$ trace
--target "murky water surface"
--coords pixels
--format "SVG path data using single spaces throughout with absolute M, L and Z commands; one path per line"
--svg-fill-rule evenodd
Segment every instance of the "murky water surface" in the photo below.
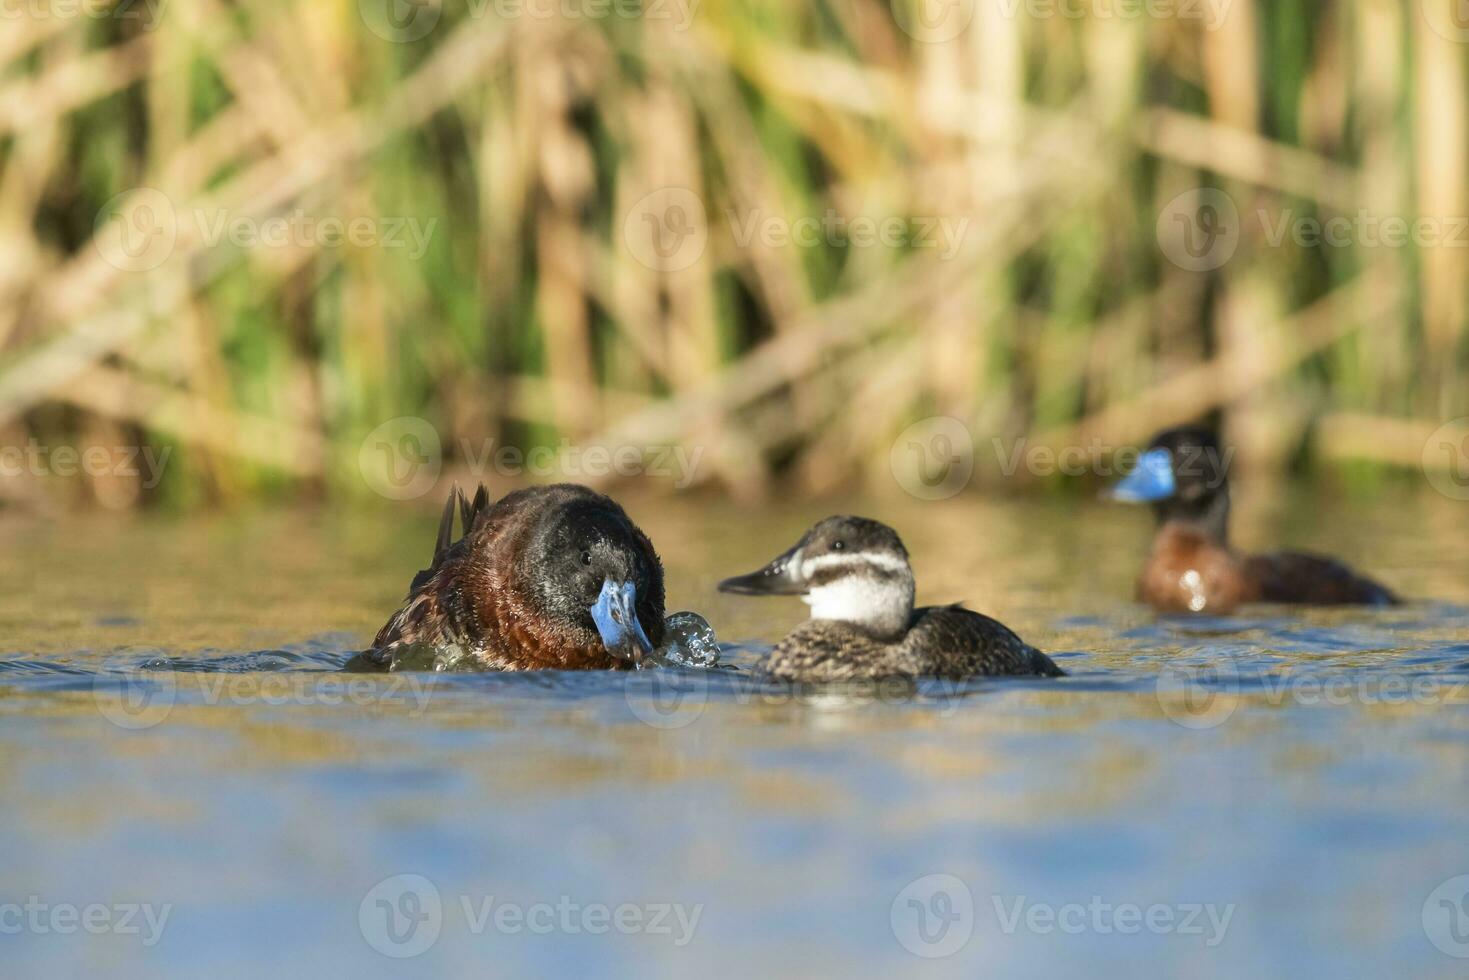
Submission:
M 1469 553 L 1462 534 L 1468 505 L 1426 495 L 1320 504 L 1321 492 L 1245 503 L 1236 528 L 1241 541 L 1337 551 L 1421 602 L 1385 613 L 1254 610 L 1235 618 L 1162 622 L 1128 600 L 1149 529 L 1146 513 L 1073 502 L 850 502 L 844 507 L 895 523 L 914 552 L 923 602 L 967 600 L 1049 651 L 1073 676 L 1057 682 L 983 682 L 821 696 L 756 685 L 740 672 L 344 677 L 333 670 L 383 622 L 431 547 L 435 514 L 406 508 L 343 517 L 301 511 L 184 521 L 0 522 L 0 927 L 6 976 L 543 976 L 569 970 L 641 976 L 843 975 L 1080 975 L 1464 977 L 1469 949 L 1469 800 Z M 628 507 L 656 540 L 668 568 L 670 608 L 702 611 L 742 665 L 803 615 L 799 602 L 717 596 L 713 583 L 769 559 L 832 506 L 757 514 L 691 500 L 631 499 Z

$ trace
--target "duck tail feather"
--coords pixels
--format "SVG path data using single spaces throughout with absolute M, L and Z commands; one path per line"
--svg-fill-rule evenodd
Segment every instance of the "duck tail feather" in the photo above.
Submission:
M 431 566 L 437 565 L 443 555 L 451 545 L 453 536 L 455 509 L 456 501 L 460 501 L 462 507 L 463 495 L 456 483 L 452 488 L 443 510 L 438 530 Z
M 490 502 L 488 490 L 482 482 L 478 487 L 472 502 L 466 506 L 464 526 L 467 535 L 490 510 Z

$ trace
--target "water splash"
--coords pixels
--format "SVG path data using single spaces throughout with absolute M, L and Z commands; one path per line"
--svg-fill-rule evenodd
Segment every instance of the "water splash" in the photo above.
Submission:
M 665 621 L 665 641 L 645 666 L 671 666 L 705 668 L 716 666 L 719 662 L 719 644 L 712 626 L 699 614 L 689 611 L 681 611 L 669 615 Z

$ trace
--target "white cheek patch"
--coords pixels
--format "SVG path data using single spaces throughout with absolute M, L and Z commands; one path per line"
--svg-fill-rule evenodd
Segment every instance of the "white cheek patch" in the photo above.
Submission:
M 864 567 L 876 568 L 891 572 L 902 574 L 909 572 L 910 568 L 908 562 L 894 555 L 867 553 L 869 554 L 831 553 L 803 561 L 799 552 L 791 559 L 797 566 L 803 579 L 809 580 L 818 572 L 833 568 L 841 569 L 854 574 Z

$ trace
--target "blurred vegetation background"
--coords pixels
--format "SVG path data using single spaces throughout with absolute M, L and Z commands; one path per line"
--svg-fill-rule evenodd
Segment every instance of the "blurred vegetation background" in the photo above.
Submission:
M 446 478 L 468 466 L 464 446 L 698 446 L 703 459 L 692 481 L 755 500 L 785 485 L 813 492 L 892 486 L 893 441 L 916 419 L 951 415 L 974 435 L 976 488 L 1038 477 L 1002 473 L 994 443 L 1108 452 L 1168 423 L 1213 415 L 1262 471 L 1351 460 L 1360 478 L 1420 465 L 1431 433 L 1469 411 L 1465 381 L 1469 246 L 1469 23 L 1460 0 L 1074 0 L 367 0 L 124 0 L 8 3 L 0 36 L 0 446 L 170 448 L 161 480 L 119 466 L 67 480 L 26 471 L 0 477 L 2 500 L 42 509 L 75 504 L 190 506 L 252 496 L 367 495 L 359 461 L 368 435 L 399 415 L 425 418 L 442 440 Z M 1310 240 L 1311 221 L 1348 221 L 1331 243 Z M 1381 241 L 1388 218 L 1411 224 L 1408 243 Z

